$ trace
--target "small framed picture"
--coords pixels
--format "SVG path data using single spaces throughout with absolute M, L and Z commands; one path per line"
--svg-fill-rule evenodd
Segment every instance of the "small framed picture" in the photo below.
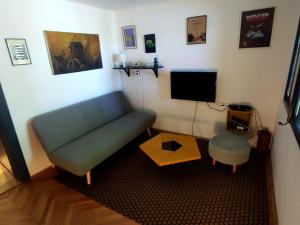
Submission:
M 274 7 L 270 8 L 267 8 L 242 12 L 241 24 L 240 39 L 239 48 L 245 48 L 264 47 L 268 47 L 270 46 L 274 14 L 275 8 Z
M 145 53 L 155 53 L 156 51 L 156 47 L 155 34 L 146 34 L 148 35 L 144 35 L 145 47 Z
M 202 44 L 206 43 L 206 31 L 207 17 L 206 15 L 202 15 L 202 16 L 191 17 L 187 18 L 187 43 L 188 45 L 197 44 Z
M 134 25 L 130 26 L 122 27 L 123 41 L 124 45 L 124 49 L 133 49 L 137 48 L 136 35 L 136 29 Z
M 11 61 L 13 66 L 18 65 L 24 65 L 31 64 L 31 61 L 29 53 L 25 39 L 9 38 L 6 38 L 5 41 L 10 55 Z

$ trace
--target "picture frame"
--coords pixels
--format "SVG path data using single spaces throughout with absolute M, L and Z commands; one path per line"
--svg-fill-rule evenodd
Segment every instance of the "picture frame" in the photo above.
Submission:
M 10 57 L 12 65 L 14 66 L 21 65 L 25 65 L 32 64 L 28 49 L 27 44 L 25 39 L 21 38 L 6 38 L 5 40 Z
M 187 43 L 188 45 L 199 44 L 205 44 L 206 42 L 206 38 L 207 20 L 207 15 L 203 15 L 199 16 L 191 17 L 187 18 Z
M 275 7 L 270 7 L 272 8 L 267 8 L 248 11 L 242 12 L 241 21 L 240 40 L 239 44 L 239 48 L 247 48 L 264 47 L 268 47 L 270 46 L 272 31 L 274 15 L 275 11 Z
M 135 49 L 137 48 L 136 33 L 136 29 L 135 25 L 130 25 L 132 26 L 128 26 L 122 27 L 122 31 L 123 39 L 124 49 Z
M 50 64 L 52 71 L 52 75 L 58 75 L 70 73 L 81 72 L 90 70 L 101 69 L 103 68 L 102 58 L 101 51 L 100 39 L 98 34 L 76 33 L 72 32 L 50 31 L 44 31 L 44 35 L 49 57 Z
M 148 35 L 144 35 L 145 49 L 145 53 L 156 53 L 156 43 L 155 34 L 146 34 Z

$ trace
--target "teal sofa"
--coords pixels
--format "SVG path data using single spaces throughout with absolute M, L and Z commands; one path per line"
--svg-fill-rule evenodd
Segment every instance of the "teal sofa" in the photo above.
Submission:
M 122 91 L 118 91 L 78 103 L 53 111 L 37 116 L 32 119 L 32 125 L 50 161 L 55 165 L 78 176 L 82 176 L 86 175 L 88 184 L 91 184 L 91 175 L 90 171 L 96 166 L 143 132 L 152 127 L 156 119 L 156 113 L 147 110 L 135 111 Z

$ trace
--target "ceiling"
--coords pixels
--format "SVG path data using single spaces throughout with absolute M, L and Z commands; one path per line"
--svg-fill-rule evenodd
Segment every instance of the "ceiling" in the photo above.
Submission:
M 146 5 L 154 4 L 167 1 L 171 1 L 169 0 L 69 0 L 71 1 L 89 5 L 97 7 L 104 9 L 111 10 L 115 10 L 126 9 L 130 8 L 135 7 Z

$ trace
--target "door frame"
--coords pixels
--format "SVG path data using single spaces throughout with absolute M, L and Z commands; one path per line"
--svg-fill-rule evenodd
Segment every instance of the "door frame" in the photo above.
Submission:
M 14 175 L 19 181 L 25 182 L 30 179 L 30 175 L 26 164 L 20 144 L 13 124 L 5 97 L 1 84 L 0 85 L 0 133 L 2 137 L 3 141 L 4 149 L 6 153 L 10 163 Z

